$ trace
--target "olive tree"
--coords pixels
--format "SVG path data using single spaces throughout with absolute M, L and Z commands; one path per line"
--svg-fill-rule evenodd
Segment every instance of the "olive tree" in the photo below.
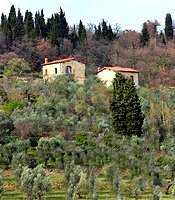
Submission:
M 39 200 L 41 200 L 42 196 L 48 191 L 50 190 L 50 182 L 48 177 L 45 171 L 41 165 L 39 165 L 35 168 L 34 169 L 27 167 L 29 166 L 24 166 L 24 167 L 20 164 L 16 170 L 15 171 L 17 182 L 21 191 L 25 193 L 26 193 L 27 197 L 29 200 L 33 200 L 37 195 L 38 199 Z

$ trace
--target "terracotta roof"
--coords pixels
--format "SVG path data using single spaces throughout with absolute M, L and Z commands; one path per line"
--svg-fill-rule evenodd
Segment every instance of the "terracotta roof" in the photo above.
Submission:
M 98 73 L 106 69 L 113 71 L 127 72 L 140 73 L 140 70 L 137 70 L 132 68 L 128 68 L 116 66 L 111 67 L 113 66 L 105 66 L 107 67 L 100 68 L 97 73 Z
M 81 62 L 81 61 L 79 61 L 78 59 L 71 57 L 71 58 L 58 59 L 58 60 L 54 60 L 49 62 L 46 62 L 42 64 L 43 67 L 44 65 L 56 64 L 56 63 L 64 63 L 64 62 L 69 62 L 69 61 L 75 60 L 75 61 Z M 82 63 L 83 63 L 83 62 Z

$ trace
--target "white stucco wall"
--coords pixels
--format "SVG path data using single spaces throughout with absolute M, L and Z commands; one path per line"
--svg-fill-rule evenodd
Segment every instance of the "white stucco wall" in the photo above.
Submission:
M 100 72 L 97 74 L 97 77 L 102 81 L 104 81 L 107 86 L 110 86 L 111 85 L 114 78 L 115 78 L 115 74 L 117 74 L 113 71 L 108 70 L 104 70 Z
M 124 72 L 116 72 L 109 70 L 104 70 L 100 72 L 97 74 L 97 76 L 100 80 L 105 82 L 107 86 L 110 86 L 111 85 L 114 78 L 115 78 L 115 74 L 117 73 L 121 73 L 127 77 L 133 76 L 134 81 L 135 85 L 139 86 L 138 85 L 138 73 Z

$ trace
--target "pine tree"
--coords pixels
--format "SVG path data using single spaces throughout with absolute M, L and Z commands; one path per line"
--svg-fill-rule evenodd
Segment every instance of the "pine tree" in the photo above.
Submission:
M 142 46 L 146 46 L 148 44 L 149 40 L 149 36 L 148 27 L 146 22 L 144 22 L 143 25 L 140 37 L 140 43 Z
M 86 35 L 86 31 L 85 27 L 82 22 L 81 19 L 78 27 L 78 33 L 79 41 L 81 42 L 85 42 L 86 38 L 87 38 Z
M 173 39 L 174 30 L 173 29 L 172 19 L 170 14 L 168 13 L 166 14 L 165 23 L 165 35 L 167 40 L 169 40 Z
M 140 101 L 138 96 L 136 90 L 135 86 L 132 80 L 128 78 L 125 78 L 122 74 L 118 73 L 115 78 L 113 82 L 113 88 L 110 100 L 110 106 L 112 119 L 112 123 L 114 130 L 115 133 L 121 136 L 122 135 L 130 136 L 134 135 L 141 136 L 142 130 L 143 118 L 144 120 L 143 115 L 141 109 Z

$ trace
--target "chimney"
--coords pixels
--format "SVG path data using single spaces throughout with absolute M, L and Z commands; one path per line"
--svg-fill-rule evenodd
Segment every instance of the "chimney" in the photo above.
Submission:
M 98 67 L 97 71 L 98 73 L 101 69 L 102 68 Z
M 48 58 L 45 58 L 45 64 L 49 63 L 48 62 Z

